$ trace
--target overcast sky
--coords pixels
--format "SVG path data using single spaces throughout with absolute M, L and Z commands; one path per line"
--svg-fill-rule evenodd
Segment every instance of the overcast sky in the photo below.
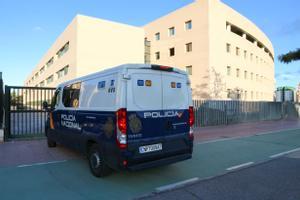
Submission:
M 26 77 L 34 67 L 63 30 L 69 24 L 76 14 L 82 14 L 106 19 L 133 25 L 141 26 L 176 9 L 192 2 L 193 0 L 113 0 L 106 1 L 90 0 L 0 0 L 0 71 L 3 71 L 5 83 L 9 85 L 22 85 Z M 266 0 L 222 0 L 227 4 L 255 23 L 259 28 L 263 30 L 270 39 L 274 47 L 276 60 L 275 65 L 277 86 L 287 85 L 292 86 L 296 86 L 300 81 L 300 62 L 295 62 L 288 65 L 279 63 L 277 60 L 278 55 L 300 47 L 300 0 L 286 0 L 282 1 Z

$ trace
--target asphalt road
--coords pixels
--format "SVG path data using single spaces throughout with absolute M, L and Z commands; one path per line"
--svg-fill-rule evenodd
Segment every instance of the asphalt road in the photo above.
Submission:
M 139 198 L 142 200 L 162 200 L 179 199 L 218 200 L 241 200 L 239 199 L 248 200 L 300 200 L 300 150 L 296 152 L 283 157 L 250 167 L 228 173 L 224 175 L 205 180 L 176 189 L 169 191 L 159 193 L 143 198 Z
M 1 199 L 5 200 L 25 199 L 71 199 L 75 200 L 80 199 L 129 199 L 136 198 L 154 191 L 165 186 L 187 180 L 197 178 L 201 179 L 220 175 L 235 170 L 235 167 L 245 164 L 254 165 L 272 159 L 272 156 L 288 151 L 293 150 L 300 147 L 300 129 L 295 130 L 283 131 L 267 134 L 247 137 L 204 142 L 195 145 L 193 159 L 168 166 L 151 169 L 132 173 L 126 172 L 115 173 L 108 177 L 101 179 L 93 177 L 89 171 L 86 160 L 81 157 L 74 157 L 73 159 L 61 160 L 53 160 L 49 162 L 39 163 L 28 163 L 28 165 L 20 165 L 0 166 L 1 187 L 0 188 Z M 235 180 L 239 180 L 239 174 L 232 181 L 228 181 L 229 185 L 235 183 Z M 0 162 L 5 155 L 0 150 Z M 22 152 L 18 152 L 17 156 L 22 157 Z M 283 177 L 287 172 L 283 170 Z M 240 187 L 240 184 L 236 184 L 235 187 Z M 257 184 L 257 182 L 251 182 L 251 184 Z M 226 185 L 226 181 L 221 183 Z M 256 171 L 251 173 L 255 175 Z M 243 177 L 240 181 L 244 181 Z

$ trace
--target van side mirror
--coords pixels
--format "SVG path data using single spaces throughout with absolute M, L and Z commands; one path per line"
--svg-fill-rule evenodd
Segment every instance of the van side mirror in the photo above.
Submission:
M 49 111 L 49 106 L 47 102 L 48 101 L 44 101 L 42 105 L 44 110 L 47 111 Z

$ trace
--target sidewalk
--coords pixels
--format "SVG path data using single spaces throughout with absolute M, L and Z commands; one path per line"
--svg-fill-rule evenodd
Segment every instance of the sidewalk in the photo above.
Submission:
M 275 121 L 263 121 L 259 122 L 245 123 L 229 125 L 216 126 L 206 127 L 195 128 L 194 131 L 195 138 L 195 142 L 202 142 L 227 138 L 249 136 L 259 134 L 283 130 L 294 129 L 300 129 L 300 120 L 277 120 Z

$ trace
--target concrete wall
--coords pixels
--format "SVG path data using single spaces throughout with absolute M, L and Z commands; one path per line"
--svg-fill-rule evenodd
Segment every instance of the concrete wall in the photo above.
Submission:
M 206 85 L 208 81 L 206 77 L 208 76 L 209 55 L 208 14 L 208 1 L 200 1 L 193 3 L 175 11 L 144 26 L 146 34 L 146 38 L 151 42 L 151 63 L 173 66 L 185 70 L 187 66 L 192 66 L 192 76 L 190 76 L 192 83 L 194 97 L 205 93 L 203 85 Z M 192 30 L 185 30 L 185 22 L 190 20 L 192 20 Z M 185 52 L 185 44 L 192 42 L 192 52 Z M 168 29 L 171 27 L 175 27 L 176 32 L 174 36 L 168 36 Z M 175 56 L 171 57 L 169 55 L 169 48 L 171 48 L 175 46 Z M 156 61 L 155 54 L 156 52 L 160 52 L 160 59 Z M 160 40 L 156 41 L 155 36 L 159 31 L 160 35 Z
M 76 53 L 77 39 L 76 34 L 77 36 L 77 31 L 78 21 L 75 17 L 70 24 L 66 28 L 63 32 L 56 40 L 37 65 L 34 69 L 28 76 L 25 81 L 25 85 L 30 86 L 34 86 L 39 85 L 42 81 L 46 81 L 47 78 L 52 75 L 54 76 L 54 81 L 49 84 L 45 84 L 46 87 L 54 87 L 63 81 L 71 79 L 76 77 L 76 59 L 77 54 Z M 56 72 L 67 65 L 69 65 L 69 71 L 66 77 L 59 79 Z M 68 41 L 69 43 L 69 49 L 63 56 L 59 58 L 56 54 Z M 47 67 L 46 64 L 53 56 L 54 60 L 52 66 Z M 40 73 L 40 69 L 45 66 L 45 71 L 42 73 Z M 38 78 L 35 78 L 32 82 L 32 76 L 33 78 L 37 72 L 38 74 Z
M 236 90 L 240 90 L 242 99 L 250 101 L 253 100 L 262 100 L 273 101 L 273 95 L 275 90 L 274 67 L 274 62 L 268 53 L 263 49 L 267 48 L 274 57 L 273 47 L 267 36 L 254 24 L 246 18 L 228 6 L 217 0 L 209 0 L 209 32 L 210 46 L 209 51 L 210 59 L 210 67 L 216 69 L 221 75 L 224 80 L 224 89 L 226 89 L 222 94 L 222 99 L 225 99 L 227 95 L 227 89 Z M 241 36 L 234 33 L 229 29 L 234 27 L 234 26 L 244 31 L 242 36 Z M 257 41 L 254 44 L 246 39 L 246 35 L 251 36 Z M 227 54 L 226 47 L 227 43 L 231 45 L 231 52 Z M 227 75 L 227 66 L 230 66 L 231 70 L 231 75 Z M 240 69 L 240 76 L 236 78 L 236 69 Z M 258 47 L 256 43 L 258 41 L 263 44 L 263 48 Z M 237 46 L 240 50 L 240 55 L 236 56 L 236 50 Z M 247 74 L 246 79 L 244 76 L 245 70 Z M 251 73 L 253 73 L 253 80 L 251 80 Z M 258 75 L 259 79 L 257 81 L 255 76 Z M 227 26 L 227 22 L 231 24 L 231 26 Z M 246 50 L 246 58 L 243 56 Z M 251 59 L 251 54 L 253 54 L 253 59 Z M 258 62 L 256 61 L 256 57 L 258 57 Z M 253 97 L 251 97 L 251 93 L 253 93 Z M 212 79 L 213 83 L 216 80 Z
M 127 63 L 144 63 L 144 29 L 123 24 L 108 21 L 90 17 L 78 15 L 77 17 L 78 23 L 77 35 L 78 39 L 77 48 L 77 69 L 76 76 L 78 77 L 102 70 L 111 67 Z
M 53 45 L 28 77 L 25 83 L 30 86 L 35 86 L 54 73 L 54 82 L 44 86 L 55 86 L 60 82 L 91 73 L 110 67 L 126 63 L 143 63 L 145 50 L 144 37 L 151 42 L 150 52 L 151 56 L 151 63 L 172 66 L 184 69 L 188 66 L 192 66 L 192 72 L 191 79 L 194 99 L 232 99 L 237 98 L 227 93 L 239 93 L 240 99 L 248 101 L 272 101 L 275 89 L 274 68 L 274 52 L 272 44 L 266 35 L 252 22 L 219 0 L 194 0 L 196 1 L 154 21 L 140 28 L 80 15 L 75 18 Z M 54 64 L 33 81 L 29 82 L 34 75 L 54 55 Z M 69 40 L 70 44 L 68 52 L 60 58 L 55 57 L 56 52 Z M 57 71 L 69 64 L 69 72 L 67 76 L 58 79 Z M 185 22 L 192 20 L 192 30 L 186 30 Z M 186 52 L 186 43 L 192 43 L 192 52 Z M 169 56 L 169 48 L 175 48 L 175 56 Z M 170 27 L 175 27 L 175 35 L 169 36 Z M 227 53 L 226 44 L 230 44 L 231 52 Z M 160 33 L 160 40 L 155 39 L 155 33 Z M 160 59 L 156 59 L 155 53 L 160 52 Z M 236 48 L 239 48 L 240 55 L 236 56 Z M 239 77 L 236 76 L 236 69 L 239 69 Z M 230 67 L 230 76 L 227 72 L 227 67 Z M 238 29 L 240 35 L 233 32 Z M 252 38 L 252 42 L 246 39 Z M 246 51 L 246 57 L 243 56 Z
M 147 39 L 151 41 L 151 61 L 158 64 L 175 66 L 184 69 L 187 65 L 192 65 L 193 72 L 191 76 L 194 99 L 227 99 L 227 93 L 228 89 L 235 91 L 239 90 L 242 100 L 257 101 L 259 100 L 272 101 L 275 88 L 274 69 L 274 62 L 269 54 L 265 52 L 265 48 L 274 58 L 274 51 L 271 42 L 263 32 L 249 20 L 231 8 L 224 4 L 219 0 L 196 0 L 195 2 L 173 12 L 150 23 L 145 26 L 146 35 Z M 227 29 L 227 22 L 244 31 L 241 37 Z M 189 42 L 193 42 L 193 49 L 190 53 L 185 52 L 185 44 Z M 188 31 L 184 30 L 185 21 L 192 20 L 192 29 Z M 167 54 L 170 47 L 175 47 L 176 51 L 176 55 L 171 57 Z M 175 26 L 176 32 L 175 36 L 168 36 L 168 29 Z M 254 43 L 250 42 L 246 39 L 246 35 L 250 36 L 255 39 Z M 157 42 L 154 35 L 159 32 L 162 37 Z M 228 42 L 231 46 L 231 53 L 227 53 L 226 48 Z M 235 50 L 237 46 L 240 50 L 240 56 L 235 56 Z M 155 55 L 156 51 L 161 53 L 160 59 L 156 60 Z M 231 66 L 231 75 L 227 76 L 227 66 Z M 240 77 L 235 77 L 236 69 L 240 69 Z M 262 48 L 258 47 L 258 43 L 262 43 Z M 244 50 L 247 54 L 247 58 L 244 58 Z M 250 60 L 250 54 L 253 54 L 253 60 Z M 247 71 L 247 78 L 244 78 L 245 71 Z M 253 78 L 251 81 L 251 73 L 253 73 Z M 253 98 L 250 97 L 253 92 Z M 255 61 L 257 56 L 258 62 Z M 258 80 L 255 79 L 257 74 Z
M 45 80 L 52 75 L 54 76 L 54 81 L 49 84 L 45 84 L 46 87 L 54 87 L 62 82 L 105 69 L 110 67 L 127 63 L 144 63 L 144 30 L 141 28 L 131 26 L 94 18 L 80 15 L 77 15 L 71 23 L 59 37 L 41 60 L 34 70 L 30 74 L 26 80 L 24 85 L 31 86 L 40 86 L 40 82 Z M 69 50 L 59 58 L 55 54 L 69 41 Z M 69 66 L 68 75 L 58 78 L 57 72 L 66 66 Z M 54 63 L 49 67 L 45 67 L 44 73 L 40 73 L 40 69 L 54 56 Z M 39 75 L 37 79 L 31 80 L 37 72 Z

